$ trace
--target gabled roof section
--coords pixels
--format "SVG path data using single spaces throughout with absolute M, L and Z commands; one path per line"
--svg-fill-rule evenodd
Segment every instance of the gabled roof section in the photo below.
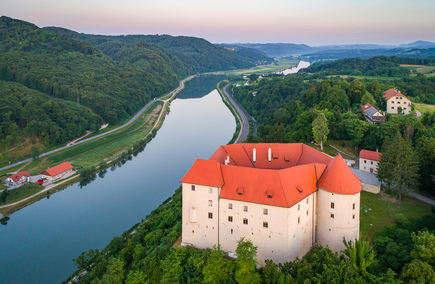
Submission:
M 387 100 L 388 100 L 395 96 L 401 96 L 407 98 L 409 100 L 408 98 L 399 91 L 396 89 L 392 88 L 390 89 L 386 91 L 385 90 L 383 97 Z
M 209 160 L 197 159 L 193 165 L 183 178 L 179 181 L 181 182 L 194 184 L 211 186 L 216 187 L 222 187 L 224 183 L 222 177 L 221 169 L 221 165 L 217 162 L 213 160 Z
M 12 175 L 8 177 L 10 179 L 14 181 L 12 182 L 18 182 L 23 176 L 28 177 L 30 177 L 30 175 L 27 171 L 24 171 L 20 172 L 16 174 Z
M 363 112 L 367 110 L 368 108 L 372 107 L 372 105 L 368 103 L 366 104 L 365 105 L 361 107 L 363 111 Z
M 307 145 L 303 144 L 302 145 L 302 153 L 297 165 L 302 165 L 314 163 L 327 164 L 333 159 L 329 156 Z
M 59 174 L 67 171 L 74 168 L 73 167 L 68 161 L 48 169 L 42 172 L 42 174 L 48 175 L 52 177 L 53 177 Z
M 359 158 L 367 159 L 375 161 L 380 161 L 380 157 L 382 154 L 382 153 L 374 151 L 366 150 L 361 150 L 359 154 Z
M 359 181 L 361 180 L 354 174 L 352 172 L 344 160 L 341 155 L 338 155 L 328 164 L 320 179 L 318 183 L 318 187 L 330 192 L 340 194 L 356 194 L 362 190 L 362 186 Z

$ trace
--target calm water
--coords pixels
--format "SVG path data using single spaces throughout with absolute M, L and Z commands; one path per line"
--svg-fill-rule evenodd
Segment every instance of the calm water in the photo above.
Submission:
M 0 225 L 0 283 L 61 283 L 76 269 L 72 260 L 82 252 L 93 248 L 103 249 L 114 236 L 120 236 L 122 232 L 138 222 L 170 196 L 180 184 L 179 181 L 197 158 L 208 159 L 219 145 L 228 143 L 235 130 L 235 119 L 223 103 L 216 90 L 210 92 L 215 83 L 204 89 L 201 79 L 188 84 L 183 94 L 171 103 L 170 113 L 156 136 L 141 153 L 96 176 L 96 179 L 85 186 L 73 185 L 53 195 L 48 199 L 41 200 L 11 215 L 7 225 Z M 199 85 L 204 90 L 203 97 L 198 98 Z M 196 89 L 194 98 L 189 98 L 189 93 Z

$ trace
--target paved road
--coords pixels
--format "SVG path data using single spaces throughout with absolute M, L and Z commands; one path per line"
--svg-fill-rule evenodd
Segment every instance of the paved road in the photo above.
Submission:
M 257 123 L 247 112 L 239 103 L 228 91 L 228 89 L 229 85 L 226 85 L 223 89 L 225 96 L 229 99 L 236 109 L 240 116 L 242 121 L 241 125 L 241 129 L 237 138 L 235 142 L 236 144 L 244 142 L 247 138 L 249 131 L 249 121 L 250 119 L 253 123 L 254 127 L 254 131 L 253 136 L 256 136 L 257 130 Z
M 129 125 L 135 121 L 154 101 L 150 101 L 131 119 L 125 124 L 116 128 L 106 132 L 86 139 L 80 140 L 67 146 L 64 146 L 48 152 L 41 154 L 40 157 L 43 157 L 62 150 L 81 144 L 108 134 L 119 130 Z M 183 87 L 185 82 L 196 76 L 194 75 L 184 79 L 179 82 L 179 87 L 175 89 L 169 93 L 162 96 L 158 98 L 156 98 L 156 100 L 160 100 L 169 95 L 172 95 Z M 0 171 L 2 171 L 28 162 L 32 160 L 31 158 L 24 160 L 7 166 L 2 168 L 0 168 Z

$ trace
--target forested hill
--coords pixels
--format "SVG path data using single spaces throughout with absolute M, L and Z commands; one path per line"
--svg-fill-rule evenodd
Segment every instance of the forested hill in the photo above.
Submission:
M 121 60 L 131 58 L 129 51 L 123 49 L 123 53 L 126 57 L 121 56 L 113 57 L 115 55 L 111 52 L 113 45 L 116 48 L 128 49 L 144 42 L 157 45 L 169 51 L 181 61 L 186 69 L 191 73 L 215 71 L 229 69 L 251 67 L 259 63 L 272 62 L 273 59 L 251 50 L 241 49 L 234 50 L 215 45 L 203 39 L 194 37 L 161 35 L 132 35 L 118 36 L 88 35 L 57 27 L 46 27 L 45 30 L 52 33 L 61 34 L 71 38 L 83 40 L 89 43 L 114 59 Z
M 84 134 L 86 130 L 96 130 L 104 121 L 114 125 L 134 114 L 149 101 L 175 88 L 181 78 L 191 73 L 179 59 L 170 52 L 156 45 L 140 42 L 126 48 L 115 46 L 106 47 L 105 52 L 112 54 L 113 59 L 86 42 L 47 32 L 30 23 L 2 16 L 0 20 L 0 93 L 3 99 L 0 108 L 0 152 L 3 157 L 14 159 L 11 155 L 17 152 L 17 145 L 28 145 L 30 141 L 37 146 L 61 144 Z M 54 113 L 55 107 L 43 107 L 45 102 L 50 102 L 64 110 L 64 115 L 68 114 L 68 122 L 63 121 L 62 113 Z M 29 115 L 30 111 L 42 115 Z M 120 62 L 116 57 L 123 57 Z M 15 147 L 15 151 L 7 151 Z M 22 96 L 29 93 L 28 97 Z M 80 104 L 78 109 L 77 100 Z
M 373 76 L 396 77 L 405 77 L 411 74 L 408 69 L 400 66 L 400 64 L 423 65 L 431 65 L 435 64 L 435 59 L 429 58 L 415 58 L 393 57 L 379 56 L 368 59 L 354 58 L 348 58 L 326 63 L 316 63 L 307 68 L 300 71 L 301 72 L 316 73 L 321 72 L 325 72 L 326 75 L 362 75 Z

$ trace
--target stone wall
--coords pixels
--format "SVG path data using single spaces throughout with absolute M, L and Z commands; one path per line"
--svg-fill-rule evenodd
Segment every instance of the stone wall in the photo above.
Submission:
M 369 184 L 362 182 L 361 183 L 363 187 L 363 190 L 369 192 L 376 194 L 380 193 L 380 186 Z

